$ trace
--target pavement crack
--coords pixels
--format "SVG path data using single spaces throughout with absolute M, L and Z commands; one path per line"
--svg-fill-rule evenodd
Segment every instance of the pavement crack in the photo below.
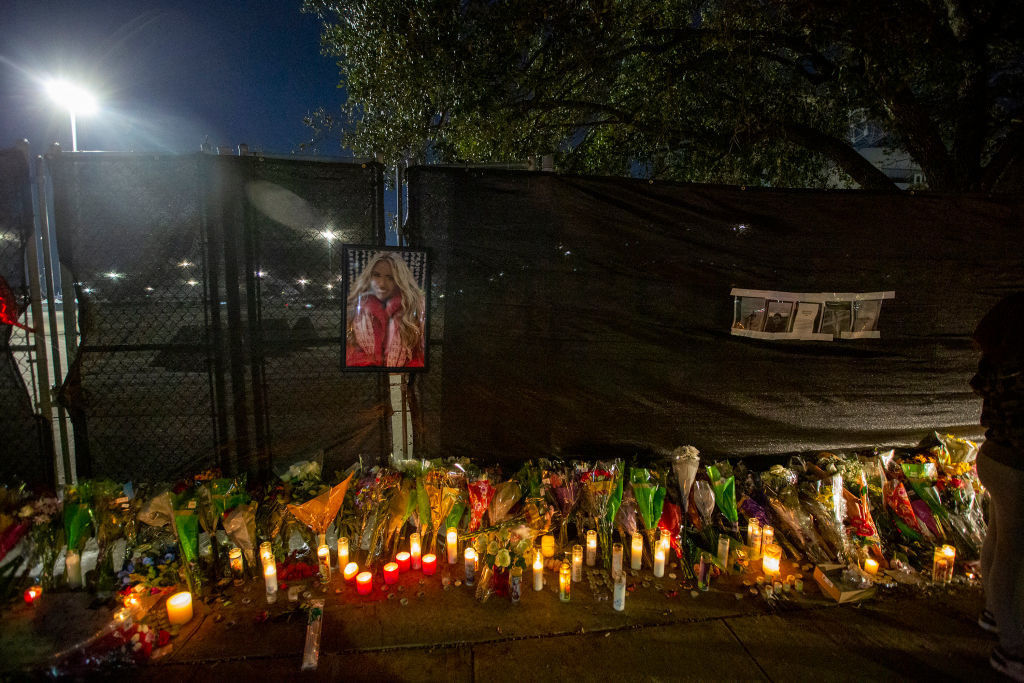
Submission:
M 722 619 L 723 623 L 733 637 L 739 644 L 761 672 L 767 681 L 771 682 L 774 681 L 758 660 L 750 651 L 745 643 L 738 636 L 733 629 L 728 619 Z

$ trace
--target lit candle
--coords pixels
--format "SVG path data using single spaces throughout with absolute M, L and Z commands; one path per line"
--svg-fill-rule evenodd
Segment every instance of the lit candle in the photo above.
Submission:
M 329 547 L 325 544 L 323 544 L 318 547 L 317 553 L 319 562 L 319 568 L 321 581 L 325 582 L 329 582 L 331 577 L 331 571 L 330 554 Z
M 372 573 L 365 571 L 358 574 L 356 578 L 357 588 L 357 593 L 360 595 L 368 595 L 372 589 Z
M 774 527 L 770 525 L 766 525 L 762 527 L 761 544 L 761 552 L 764 553 L 764 547 L 774 543 Z
M 399 565 L 393 561 L 383 566 L 383 573 L 385 584 L 390 585 L 396 583 L 399 577 Z
M 866 558 L 864 562 L 864 569 L 867 574 L 872 575 L 876 575 L 878 570 L 879 565 L 877 561 L 871 558 Z
M 421 567 L 421 538 L 419 532 L 413 532 L 410 536 L 410 544 L 411 568 L 418 571 Z
M 455 564 L 457 561 L 458 540 L 456 527 L 448 527 L 446 535 L 448 564 Z
M 597 532 L 594 530 L 588 530 L 586 536 L 586 565 L 592 567 L 596 565 L 597 545 Z
M 346 582 L 350 583 L 354 581 L 359 571 L 357 563 L 353 562 L 348 562 L 343 569 L 343 577 Z
M 762 543 L 762 531 L 760 523 L 757 518 L 753 518 L 748 522 L 747 533 L 747 539 L 751 560 L 760 556 Z
M 667 530 L 662 529 L 660 532 L 658 542 L 665 552 L 666 556 L 668 556 L 670 547 L 670 536 Z
M 779 574 L 782 548 L 773 543 L 762 546 L 762 568 L 765 576 L 772 577 Z
M 643 544 L 643 539 L 640 533 L 632 533 L 631 548 L 631 569 L 638 570 L 641 568 L 641 564 Z
M 33 585 L 26 589 L 23 596 L 26 603 L 32 605 L 38 600 L 41 595 L 43 590 L 40 585 Z
M 653 563 L 653 577 L 660 578 L 664 576 L 665 562 L 665 550 L 659 542 L 655 549 Z
M 952 579 L 955 563 L 956 550 L 954 546 L 950 545 L 943 545 L 942 548 L 943 555 L 947 562 L 947 566 L 946 575 L 944 580 L 949 583 Z
M 572 582 L 578 582 L 582 580 L 582 573 L 583 555 L 584 551 L 583 546 L 577 544 L 573 546 L 572 553 Z
M 66 555 L 65 564 L 65 574 L 67 581 L 68 587 L 72 589 L 80 588 L 82 585 L 81 559 L 78 551 L 68 550 Z
M 232 574 L 234 585 L 241 585 L 244 577 L 244 567 L 241 549 L 237 547 L 233 547 L 229 552 L 229 557 L 230 569 Z
M 559 600 L 562 602 L 569 602 L 571 590 L 571 568 L 568 562 L 563 561 L 560 567 L 559 574 Z
M 555 540 L 553 535 L 548 534 L 543 536 L 542 539 L 541 547 L 544 558 L 550 558 L 554 556 L 555 552 Z
M 433 575 L 436 571 L 437 563 L 437 559 L 436 555 L 428 553 L 428 554 L 422 556 L 422 571 L 424 575 Z
M 465 580 L 467 585 L 473 585 L 475 571 L 476 569 L 477 555 L 475 549 L 471 546 L 465 549 L 464 557 L 465 559 Z
M 192 597 L 191 593 L 184 591 L 175 594 L 169 597 L 166 602 L 166 609 L 169 623 L 173 626 L 176 625 L 183 625 L 192 619 L 193 614 Z
M 274 561 L 274 557 L 272 549 L 272 545 L 270 541 L 265 541 L 260 544 L 260 556 L 262 564 L 266 564 Z
M 400 572 L 406 572 L 410 570 L 411 564 L 411 557 L 409 552 L 401 552 L 396 555 L 395 560 L 398 566 Z
M 272 603 L 276 602 L 278 587 L 276 568 L 276 563 L 272 561 L 264 564 L 264 573 L 266 592 L 266 597 L 267 603 Z
M 533 586 L 535 591 L 539 591 L 543 589 L 543 554 L 542 550 L 535 550 L 534 554 L 533 571 Z
M 347 537 L 340 537 L 337 542 L 337 546 L 338 564 L 339 568 L 345 568 L 349 563 L 349 541 Z
M 612 562 L 611 571 L 613 576 L 622 571 L 623 551 L 623 545 L 620 543 L 613 543 L 612 548 Z
M 717 558 L 719 566 L 725 571 L 728 569 L 728 562 L 730 543 L 730 538 L 724 535 L 721 535 L 718 540 L 718 547 Z
M 936 548 L 933 560 L 933 581 L 937 583 L 941 583 L 945 581 L 945 577 L 947 573 L 948 563 L 946 559 L 941 554 L 941 548 Z
M 141 601 L 136 593 L 132 592 L 125 596 L 123 603 L 124 608 L 129 610 L 133 610 L 138 609 L 141 605 Z

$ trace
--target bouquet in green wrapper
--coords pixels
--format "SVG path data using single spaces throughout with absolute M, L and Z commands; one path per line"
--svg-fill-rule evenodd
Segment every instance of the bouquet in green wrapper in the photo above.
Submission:
M 593 469 L 584 472 L 581 476 L 583 502 L 581 507 L 585 512 L 586 517 L 591 520 L 598 534 L 598 541 L 604 567 L 611 567 L 611 544 L 613 523 L 622 499 L 623 482 L 620 461 L 604 463 L 596 463 Z
M 199 518 L 194 490 L 187 490 L 173 497 L 173 527 L 176 532 L 179 547 L 180 569 L 184 575 L 185 582 L 193 596 L 202 596 L 206 585 L 199 567 L 198 537 L 199 533 Z
M 629 472 L 630 484 L 637 506 L 637 511 L 642 521 L 652 557 L 653 558 L 656 539 L 657 524 L 661 517 L 666 491 L 661 474 L 657 471 L 645 468 L 630 468 Z
M 715 503 L 725 519 L 727 530 L 738 536 L 738 512 L 735 491 L 735 478 L 732 473 L 731 467 L 726 460 L 712 465 L 707 466 L 706 470 L 715 494 Z

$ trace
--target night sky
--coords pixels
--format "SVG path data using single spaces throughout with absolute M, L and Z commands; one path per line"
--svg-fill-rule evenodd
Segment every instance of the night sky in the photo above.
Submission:
M 3 0 L 0 21 L 0 148 L 6 148 L 23 138 L 29 139 L 34 153 L 41 153 L 54 140 L 71 150 L 70 127 L 67 111 L 58 110 L 43 90 L 44 79 L 60 76 L 88 85 L 100 101 L 99 113 L 78 119 L 78 149 L 153 152 L 195 152 L 206 138 L 214 146 L 235 146 L 243 142 L 268 154 L 289 155 L 312 134 L 302 123 L 303 115 L 321 105 L 335 111 L 343 99 L 334 59 L 320 55 L 317 18 L 300 12 L 301 0 L 227 0 L 130 2 L 125 0 Z M 321 156 L 343 156 L 336 139 L 321 147 Z

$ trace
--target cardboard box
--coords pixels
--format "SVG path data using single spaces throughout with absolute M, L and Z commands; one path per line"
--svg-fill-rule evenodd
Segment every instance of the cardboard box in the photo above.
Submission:
M 839 603 L 853 602 L 866 599 L 874 596 L 876 592 L 876 587 L 871 585 L 865 588 L 846 584 L 842 581 L 842 575 L 845 565 L 821 565 L 815 567 L 813 576 L 824 594 L 830 597 Z

